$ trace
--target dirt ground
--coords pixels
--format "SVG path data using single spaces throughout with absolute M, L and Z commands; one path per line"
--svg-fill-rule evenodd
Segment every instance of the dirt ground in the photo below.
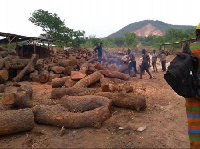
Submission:
M 0 148 L 189 148 L 189 142 L 187 132 L 187 127 L 185 105 L 185 99 L 179 96 L 168 86 L 163 77 L 164 73 L 159 66 L 158 69 L 158 73 L 151 72 L 155 79 L 149 79 L 148 73 L 144 75 L 142 80 L 138 79 L 139 75 L 131 81 L 133 87 L 135 92 L 140 92 L 145 94 L 147 102 L 147 108 L 145 111 L 139 112 L 127 109 L 118 108 L 112 107 L 112 117 L 103 123 L 102 127 L 99 129 L 92 128 L 70 129 L 66 128 L 64 135 L 60 136 L 61 127 L 48 126 L 35 123 L 35 127 L 31 131 L 9 135 L 3 136 L 0 137 Z M 37 83 L 31 83 L 34 91 L 34 98 L 33 100 L 34 104 L 52 104 L 57 101 L 49 99 L 51 90 L 51 84 L 46 84 L 42 85 Z M 17 89 L 12 87 L 7 83 L 6 93 L 13 92 Z M 142 131 L 136 130 L 141 127 L 145 127 L 146 129 Z M 0 110 L 6 108 L 1 105 Z M 26 84 L 29 82 L 21 82 L 21 84 Z M 0 94 L 0 101 L 3 95 L 4 94 Z

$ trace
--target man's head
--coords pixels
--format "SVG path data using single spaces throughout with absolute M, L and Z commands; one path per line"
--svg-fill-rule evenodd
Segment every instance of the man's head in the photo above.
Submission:
M 145 54 L 146 52 L 146 50 L 144 49 L 142 49 L 142 54 Z
M 103 44 L 101 41 L 99 45 L 102 46 Z
M 195 30 L 196 34 L 196 40 L 200 41 L 200 23 L 196 28 L 196 32 Z
M 131 52 L 131 50 L 129 48 L 127 52 L 129 55 Z
M 157 50 L 153 50 L 153 53 L 157 52 L 155 51 Z

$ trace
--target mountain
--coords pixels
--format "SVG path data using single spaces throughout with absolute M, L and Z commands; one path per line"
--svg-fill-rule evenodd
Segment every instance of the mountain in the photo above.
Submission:
M 118 31 L 108 36 L 109 38 L 113 38 L 119 36 L 123 37 L 126 32 L 130 32 L 130 33 L 134 32 L 137 36 L 142 37 L 146 37 L 150 35 L 163 36 L 167 30 L 171 28 L 178 29 L 186 30 L 187 29 L 194 29 L 195 27 L 196 26 L 182 25 L 174 25 L 165 23 L 161 21 L 147 20 L 142 21 L 133 23 L 132 23 L 124 27 Z

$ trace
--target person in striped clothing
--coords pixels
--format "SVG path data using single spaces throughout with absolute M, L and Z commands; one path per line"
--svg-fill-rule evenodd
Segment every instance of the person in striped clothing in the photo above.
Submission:
M 198 90 L 198 93 L 196 97 L 188 98 L 186 98 L 186 104 L 185 102 L 187 118 L 188 122 L 188 132 L 190 143 L 190 148 L 200 148 L 200 87 Z M 190 50 L 193 55 L 198 58 L 198 69 L 197 73 L 199 81 L 198 85 L 200 85 L 200 49 L 200 23 L 196 28 L 196 41 L 190 44 Z

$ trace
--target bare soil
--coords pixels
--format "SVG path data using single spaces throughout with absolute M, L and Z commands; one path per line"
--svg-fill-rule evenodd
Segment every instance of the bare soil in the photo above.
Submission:
M 138 74 L 131 82 L 135 92 L 139 92 L 146 95 L 147 104 L 147 108 L 145 111 L 139 112 L 127 109 L 112 107 L 112 117 L 103 123 L 102 127 L 99 129 L 92 128 L 70 129 L 66 128 L 65 132 L 61 137 L 60 133 L 61 128 L 57 127 L 39 124 L 35 123 L 35 127 L 31 131 L 27 132 L 3 136 L 0 137 L 0 148 L 189 148 L 189 141 L 187 131 L 187 126 L 185 106 L 185 100 L 174 92 L 165 81 L 163 77 L 164 73 L 159 66 L 158 73 L 151 72 L 155 79 L 149 79 L 148 74 L 144 74 L 143 78 L 141 81 Z M 26 84 L 28 83 L 32 85 L 34 91 L 33 98 L 33 104 L 54 104 L 56 101 L 49 98 L 51 91 L 51 84 L 43 84 L 26 82 L 22 82 L 19 84 Z M 7 83 L 6 93 L 13 92 L 17 89 Z M 146 129 L 142 131 L 136 131 L 140 127 L 146 127 Z M 5 110 L 6 108 L 2 106 L 0 102 L 0 110 Z M 4 94 L 0 94 L 0 101 L 1 99 Z

